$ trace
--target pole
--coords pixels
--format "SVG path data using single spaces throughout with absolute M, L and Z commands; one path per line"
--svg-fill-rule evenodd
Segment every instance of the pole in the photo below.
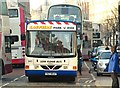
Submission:
M 120 0 L 118 3 L 118 31 L 119 37 L 118 35 L 119 38 L 118 39 L 120 44 Z

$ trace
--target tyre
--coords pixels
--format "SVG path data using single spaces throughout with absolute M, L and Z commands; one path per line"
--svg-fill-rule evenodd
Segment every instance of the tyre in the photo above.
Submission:
M 30 76 L 28 76 L 28 81 L 31 82 L 35 81 L 34 77 Z
M 3 60 L 2 62 L 2 75 L 6 74 L 5 73 L 5 70 Z
M 1 82 L 2 72 L 2 61 L 0 59 L 0 80 Z
M 70 80 L 70 81 L 74 82 L 75 81 L 75 77 L 71 77 Z
M 97 71 L 97 76 L 101 76 L 102 74 L 103 73 L 98 73 Z

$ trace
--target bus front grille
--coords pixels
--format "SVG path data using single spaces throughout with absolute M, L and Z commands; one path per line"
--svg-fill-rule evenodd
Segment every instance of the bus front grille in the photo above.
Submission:
M 50 69 L 55 70 L 56 70 L 62 67 L 61 65 L 41 65 L 42 68 L 46 70 L 52 70 Z

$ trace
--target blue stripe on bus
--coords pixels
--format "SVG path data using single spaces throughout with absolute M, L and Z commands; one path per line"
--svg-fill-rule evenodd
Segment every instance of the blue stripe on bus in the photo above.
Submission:
M 44 74 L 48 72 L 51 73 L 57 73 L 57 76 L 77 76 L 77 71 L 70 71 L 66 70 L 62 71 L 64 70 L 55 71 L 51 71 L 39 70 L 25 70 L 25 72 L 26 76 L 37 75 L 46 75 Z

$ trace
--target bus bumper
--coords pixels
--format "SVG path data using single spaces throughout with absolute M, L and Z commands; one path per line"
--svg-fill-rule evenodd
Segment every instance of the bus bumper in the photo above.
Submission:
M 12 59 L 12 64 L 15 64 L 13 65 L 18 64 L 24 64 L 25 62 L 25 58 L 20 58 L 22 59 Z
M 76 77 L 77 75 L 77 71 L 73 71 L 63 70 L 56 71 L 52 71 L 38 70 L 25 70 L 26 77 L 27 76 L 69 76 Z

